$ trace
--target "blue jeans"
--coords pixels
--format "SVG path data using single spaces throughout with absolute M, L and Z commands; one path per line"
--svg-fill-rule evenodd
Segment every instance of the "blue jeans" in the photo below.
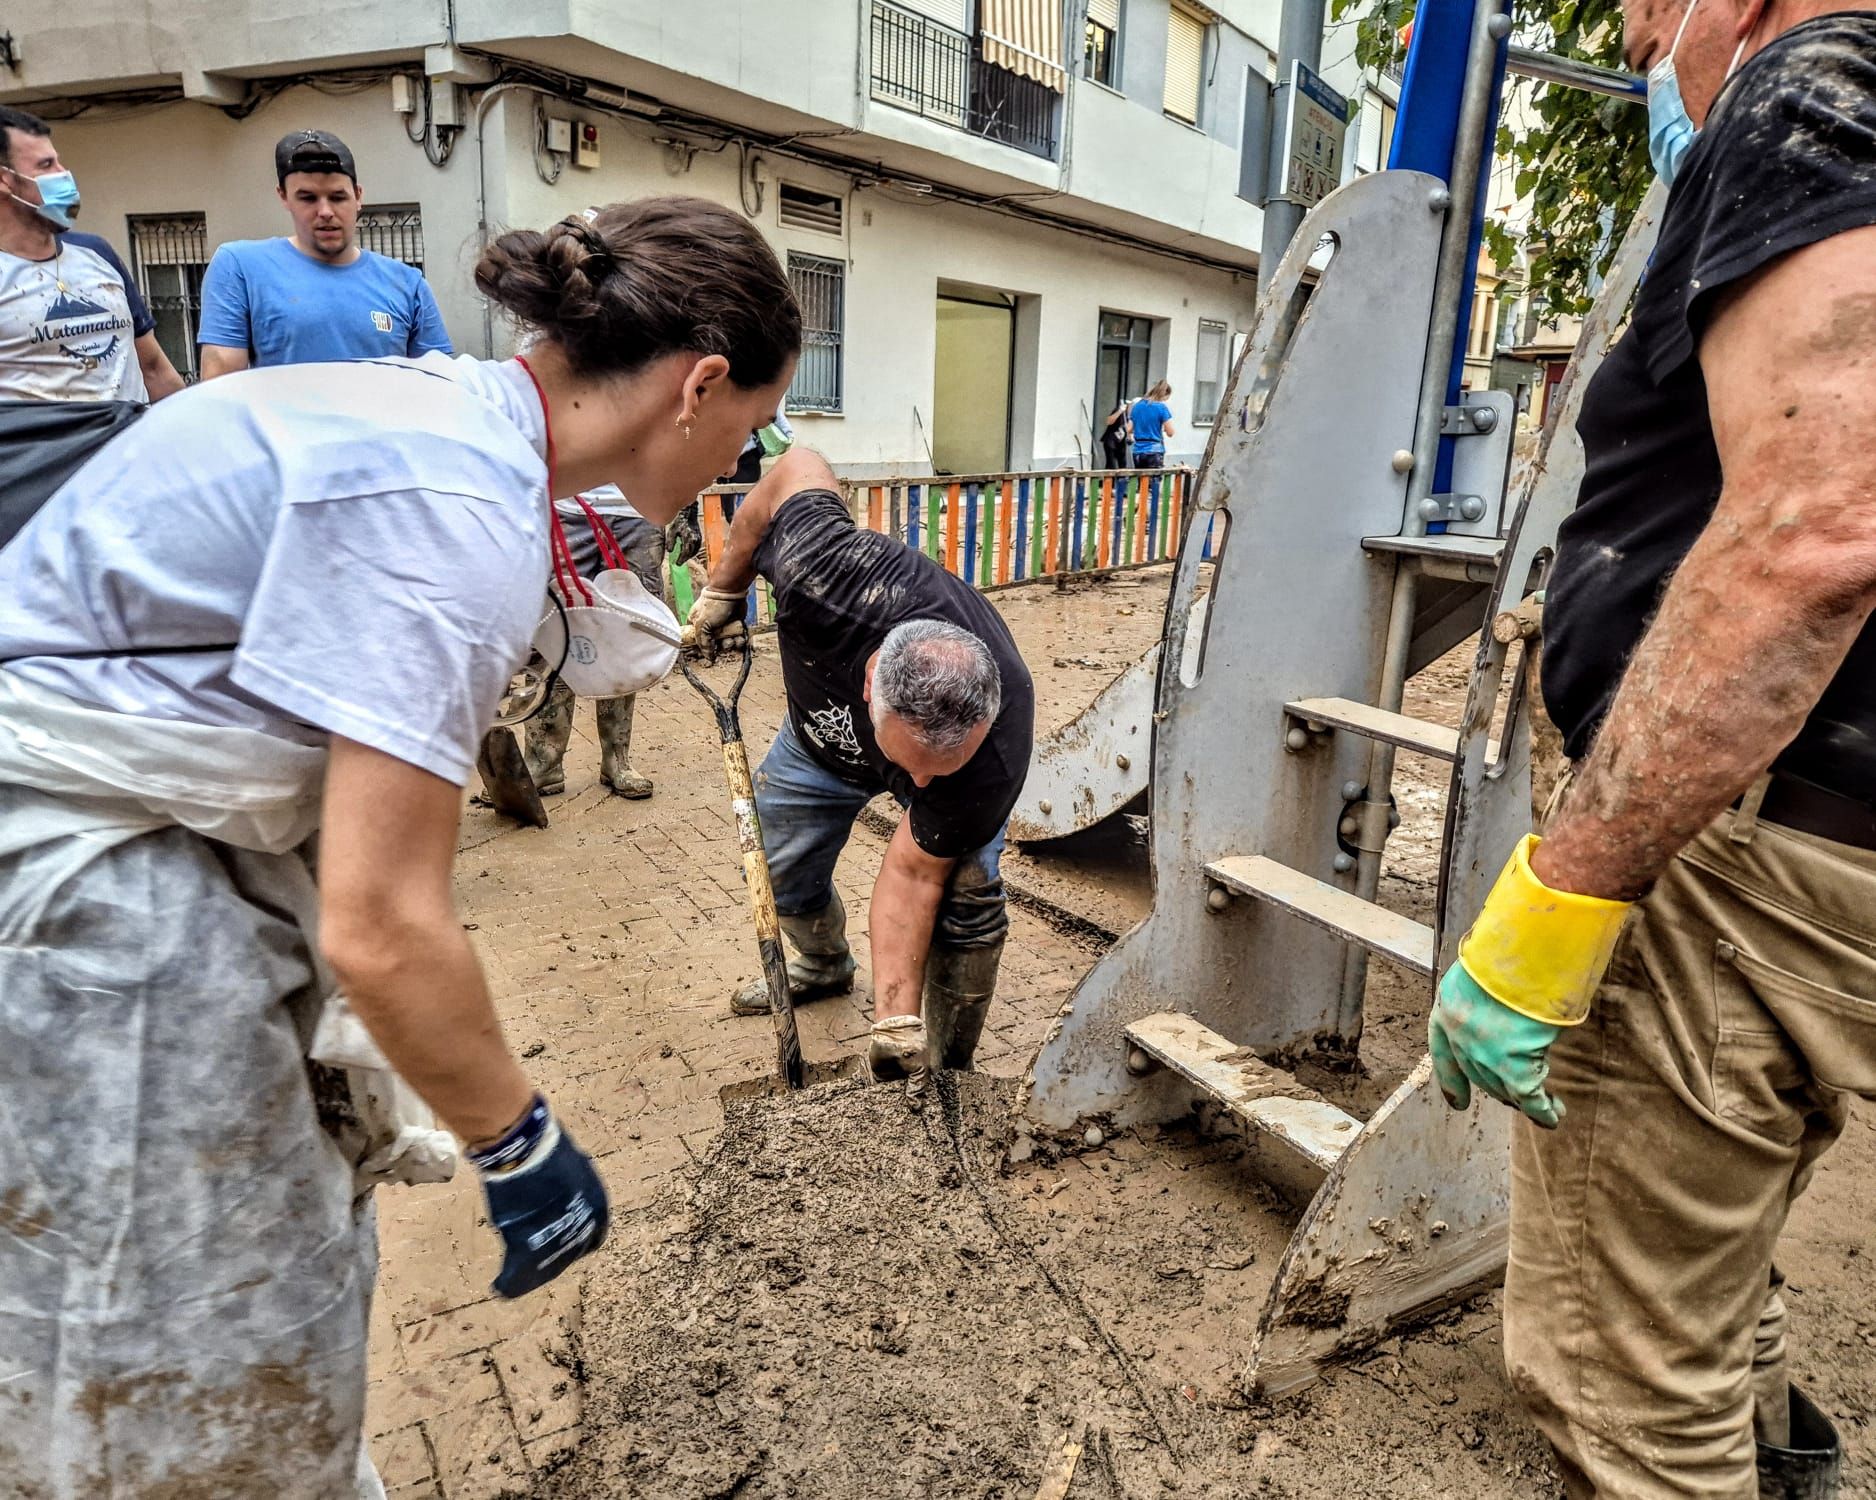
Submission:
M 804 748 L 787 717 L 755 775 L 756 802 L 778 913 L 791 916 L 820 911 L 834 899 L 833 871 L 858 813 L 884 786 L 867 787 L 847 782 L 820 764 Z M 1001 941 L 1009 925 L 999 865 L 1006 829 L 1000 828 L 989 843 L 957 859 L 949 878 L 933 932 L 934 941 L 955 948 L 985 948 Z

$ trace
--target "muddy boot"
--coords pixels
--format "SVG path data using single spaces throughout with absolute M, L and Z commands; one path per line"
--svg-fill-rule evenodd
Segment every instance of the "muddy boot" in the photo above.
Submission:
M 1842 1451 L 1836 1430 L 1827 1416 L 1794 1385 L 1789 1392 L 1790 1428 L 1787 1447 L 1758 1442 L 1757 1463 L 1760 1500 L 1832 1500 L 1837 1495 Z
M 795 950 L 786 963 L 791 1002 L 795 1005 L 851 992 L 856 966 L 846 939 L 846 913 L 838 894 L 820 911 L 794 915 L 780 914 L 779 921 L 789 946 Z M 769 1014 L 770 1004 L 766 981 L 759 977 L 734 992 L 731 1001 L 732 1013 L 741 1016 Z
M 653 791 L 653 780 L 635 771 L 629 762 L 635 705 L 634 696 L 598 700 L 596 707 L 596 721 L 601 750 L 601 774 L 603 782 L 621 797 L 636 800 L 649 798 Z
M 526 724 L 525 759 L 536 788 L 542 797 L 563 794 L 565 787 L 564 756 L 571 737 L 575 700 L 574 692 L 563 682 L 556 680 L 546 703 Z
M 922 1002 L 932 1067 L 959 1070 L 970 1070 L 995 988 L 1004 941 L 1000 936 L 993 944 L 965 949 L 934 943 L 927 958 Z

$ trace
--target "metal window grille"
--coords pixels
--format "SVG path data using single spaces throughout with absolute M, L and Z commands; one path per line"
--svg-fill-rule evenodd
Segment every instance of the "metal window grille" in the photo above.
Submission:
M 412 266 L 421 272 L 424 266 L 425 251 L 420 207 L 413 204 L 368 205 L 361 209 L 357 223 L 357 239 L 361 247 Z
M 1198 324 L 1197 355 L 1193 405 L 1193 421 L 1195 426 L 1209 426 L 1213 424 L 1222 395 L 1226 373 L 1225 363 L 1229 344 L 1229 328 L 1224 322 L 1201 319 Z
M 883 0 L 873 0 L 871 20 L 871 97 L 961 127 L 965 122 L 969 103 L 970 39 L 965 32 Z
M 132 215 L 128 222 L 133 275 L 156 323 L 156 338 L 178 372 L 191 381 L 197 378 L 197 335 L 200 317 L 202 283 L 209 257 L 205 213 L 163 215 Z
M 845 262 L 791 251 L 788 256 L 788 276 L 802 313 L 802 349 L 785 405 L 792 410 L 834 412 L 842 411 L 843 390 L 844 284 Z

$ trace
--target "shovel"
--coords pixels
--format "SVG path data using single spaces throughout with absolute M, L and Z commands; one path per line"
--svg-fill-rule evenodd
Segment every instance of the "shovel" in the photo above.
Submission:
M 757 811 L 752 778 L 738 713 L 738 704 L 753 663 L 752 643 L 747 632 L 743 633 L 740 668 L 726 701 L 698 675 L 687 656 L 682 661 L 683 676 L 710 703 L 723 747 L 724 766 L 744 867 L 745 882 L 777 1041 L 779 1079 L 763 1078 L 726 1085 L 720 1092 L 721 1102 L 798 1090 L 805 1086 L 857 1076 L 863 1070 L 863 1059 L 849 1056 L 832 1063 L 805 1065 L 788 985 L 783 943 Z

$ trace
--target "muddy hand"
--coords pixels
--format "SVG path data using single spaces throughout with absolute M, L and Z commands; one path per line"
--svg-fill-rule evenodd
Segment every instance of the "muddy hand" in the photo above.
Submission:
M 466 1152 L 481 1179 L 492 1224 L 506 1245 L 503 1263 L 492 1288 L 499 1297 L 518 1298 L 558 1277 L 576 1260 L 598 1248 L 605 1238 L 609 1219 L 607 1193 L 589 1158 L 554 1119 L 543 1096 L 538 1095 L 519 1123 L 495 1143 Z
M 720 649 L 737 645 L 745 632 L 743 617 L 747 596 L 707 586 L 698 596 L 691 609 L 681 637 L 681 648 L 694 654 L 704 654 L 713 659 Z
M 926 1029 L 921 1017 L 915 1016 L 889 1016 L 872 1024 L 867 1061 L 873 1082 L 884 1082 L 905 1078 L 908 1096 L 916 1098 L 924 1092 L 928 1078 L 928 1047 Z
M 664 533 L 665 546 L 673 568 L 682 568 L 703 549 L 698 504 L 694 501 L 668 524 Z

